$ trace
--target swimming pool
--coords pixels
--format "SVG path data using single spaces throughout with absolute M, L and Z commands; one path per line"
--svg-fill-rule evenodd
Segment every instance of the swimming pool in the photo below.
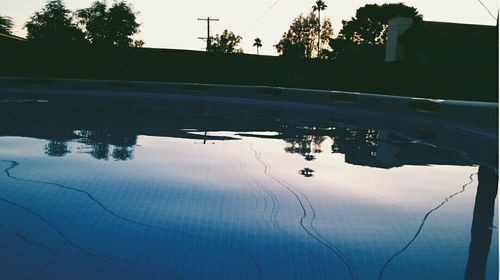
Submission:
M 202 86 L 184 86 L 185 90 L 197 92 L 192 96 L 165 95 L 161 98 L 139 98 L 131 92 L 104 98 L 109 91 L 38 89 L 1 89 L 0 164 L 0 215 L 3 222 L 0 227 L 0 277 L 7 279 L 89 279 L 100 278 L 123 279 L 461 279 L 471 276 L 498 279 L 497 173 L 498 132 L 492 128 L 466 125 L 431 116 L 434 106 L 419 108 L 418 114 L 360 108 L 352 97 L 337 98 L 335 105 L 289 103 L 272 100 L 281 93 L 272 88 L 262 91 L 268 98 L 247 100 L 204 95 Z

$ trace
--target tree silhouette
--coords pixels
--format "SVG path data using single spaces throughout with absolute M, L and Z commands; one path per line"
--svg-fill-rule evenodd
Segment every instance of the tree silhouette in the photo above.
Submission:
M 93 158 L 103 160 L 108 160 L 109 158 L 109 152 L 110 148 L 108 143 L 97 142 L 95 143 L 91 143 L 91 150 L 89 153 Z
M 329 42 L 333 34 L 332 25 L 329 19 L 324 20 L 322 25 L 321 32 L 317 27 L 320 23 L 319 19 L 313 11 L 306 16 L 301 15 L 294 19 L 288 31 L 283 34 L 282 39 L 274 46 L 281 55 L 293 57 L 302 57 L 311 58 L 315 51 L 320 56 L 323 50 L 318 47 Z M 319 45 L 315 44 L 317 40 L 321 41 Z
M 133 47 L 138 48 L 142 48 L 144 46 L 145 42 L 142 40 L 134 40 L 132 44 Z
M 259 54 L 259 48 L 262 47 L 262 43 L 260 38 L 256 38 L 254 43 L 253 46 L 255 46 L 257 49 L 257 54 Z
M 85 31 L 87 39 L 93 44 L 96 45 L 104 44 L 108 38 L 108 34 L 106 34 L 110 31 L 106 29 L 108 18 L 108 13 L 106 3 L 102 2 L 94 2 L 90 8 L 78 10 L 76 13 L 79 18 L 79 23 L 85 27 L 86 31 Z
M 24 26 L 28 30 L 27 39 L 32 42 L 42 44 L 57 45 L 80 44 L 86 43 L 84 34 L 73 21 L 74 20 L 69 10 L 65 6 L 62 0 L 50 0 L 41 11 L 35 13 Z
M 221 35 L 217 34 L 216 36 L 211 38 L 211 43 L 210 50 L 215 52 L 228 53 L 243 53 L 242 49 L 238 47 L 242 39 L 242 37 L 234 34 L 234 33 L 225 29 Z
M 298 172 L 303 176 L 307 178 L 314 176 L 314 174 L 313 174 L 315 171 L 307 167 L 303 169 Z
M 321 32 L 321 11 L 325 10 L 327 7 L 327 5 L 321 0 L 317 0 L 312 8 L 313 8 L 313 12 L 316 11 L 318 12 L 318 34 L 322 33 Z M 317 46 L 318 51 L 318 55 L 319 57 L 321 48 L 321 43 L 320 36 L 318 36 L 318 48 Z
M 103 160 L 108 160 L 110 156 L 116 160 L 128 160 L 133 158 L 134 147 L 137 143 L 137 136 L 134 132 L 130 132 L 118 130 L 113 130 L 108 128 L 105 130 L 100 129 L 94 130 L 80 130 L 78 133 L 77 138 L 73 140 L 77 142 L 86 144 L 90 149 L 88 152 L 93 158 Z
M 122 1 L 113 3 L 113 4 L 109 9 L 105 1 L 95 1 L 90 8 L 81 9 L 76 12 L 79 18 L 79 23 L 84 27 L 86 37 L 93 45 L 104 46 L 119 46 L 123 47 L 133 46 L 135 47 L 144 45 L 142 41 L 138 41 L 135 43 L 130 37 L 138 32 L 140 25 L 137 21 L 136 14 L 133 10 L 130 4 Z
M 356 15 L 347 21 L 342 21 L 343 25 L 338 37 L 330 41 L 330 46 L 333 50 L 332 57 L 337 58 L 348 57 L 349 59 L 353 57 L 360 56 L 360 52 L 368 52 L 377 48 L 381 49 L 385 43 L 387 38 L 387 33 L 388 21 L 399 16 L 412 18 L 418 21 L 422 20 L 422 15 L 413 7 L 407 6 L 401 3 L 395 4 L 385 4 L 381 5 L 373 4 L 368 4 L 360 8 L 356 11 Z
M 56 157 L 60 157 L 64 156 L 71 151 L 69 149 L 67 143 L 68 142 L 62 141 L 52 140 L 47 144 L 45 146 L 45 153 L 49 156 Z
M 11 34 L 13 23 L 12 18 L 5 16 L 1 16 L 0 14 L 0 33 L 7 34 Z
M 404 17 L 408 17 L 421 20 L 423 16 L 419 14 L 416 8 L 404 5 L 403 3 L 398 3 L 396 4 L 384 4 L 380 6 L 376 4 L 368 4 L 360 8 L 356 12 L 356 16 L 347 21 L 342 21 L 343 27 L 339 33 L 339 37 L 349 40 L 358 44 L 367 45 L 371 45 L 384 44 L 387 36 L 387 25 L 389 20 L 399 16 Z
M 128 146 L 122 145 L 118 145 L 120 146 L 115 146 L 112 152 L 112 157 L 116 160 L 124 161 L 128 160 L 133 159 L 133 154 L 134 150 Z
M 295 154 L 301 154 L 306 161 L 312 161 L 317 158 L 312 154 L 317 154 L 322 152 L 321 147 L 322 143 L 326 140 L 325 136 L 314 135 L 300 134 L 293 134 L 291 135 L 284 135 L 284 140 L 287 144 L 284 150 L 288 153 Z

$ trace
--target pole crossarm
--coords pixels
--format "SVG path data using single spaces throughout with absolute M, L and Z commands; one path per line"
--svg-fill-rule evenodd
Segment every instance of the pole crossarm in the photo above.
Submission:
M 220 20 L 217 18 L 212 18 L 208 17 L 206 18 L 198 18 L 198 21 L 206 21 L 207 23 L 207 37 L 199 37 L 198 39 L 206 40 L 207 42 L 206 51 L 209 52 L 210 50 L 211 44 L 210 27 L 210 22 L 215 22 Z

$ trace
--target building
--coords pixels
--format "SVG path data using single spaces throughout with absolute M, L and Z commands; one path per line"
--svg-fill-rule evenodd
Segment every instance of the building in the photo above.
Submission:
M 24 38 L 13 35 L 0 33 L 0 46 L 7 45 L 9 45 L 22 44 L 26 42 L 26 39 Z
M 410 86 L 418 93 L 425 92 L 433 93 L 431 95 L 454 99 L 458 97 L 471 100 L 487 100 L 491 101 L 498 100 L 498 26 L 492 26 L 424 21 L 407 18 L 399 17 L 390 20 L 388 26 L 388 34 L 385 59 L 386 63 L 394 63 L 401 64 L 410 69 L 406 75 L 411 75 L 412 79 L 418 83 Z
M 475 61 L 486 61 L 491 60 L 496 56 L 498 44 L 498 30 L 496 26 L 492 26 L 464 24 L 424 21 L 415 21 L 410 18 L 399 17 L 389 21 L 387 45 L 386 50 L 386 62 L 399 61 L 411 61 L 425 64 L 442 62 L 451 63 L 467 63 Z

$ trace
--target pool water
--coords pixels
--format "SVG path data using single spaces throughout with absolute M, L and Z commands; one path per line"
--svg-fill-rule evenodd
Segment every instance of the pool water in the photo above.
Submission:
M 411 279 L 498 279 L 497 167 L 496 158 L 498 133 L 459 128 L 443 123 L 350 110 L 289 109 L 274 106 L 228 105 L 173 101 L 158 110 L 108 106 L 85 107 L 65 102 L 2 102 L 0 134 L 0 224 L 0 279 Z

